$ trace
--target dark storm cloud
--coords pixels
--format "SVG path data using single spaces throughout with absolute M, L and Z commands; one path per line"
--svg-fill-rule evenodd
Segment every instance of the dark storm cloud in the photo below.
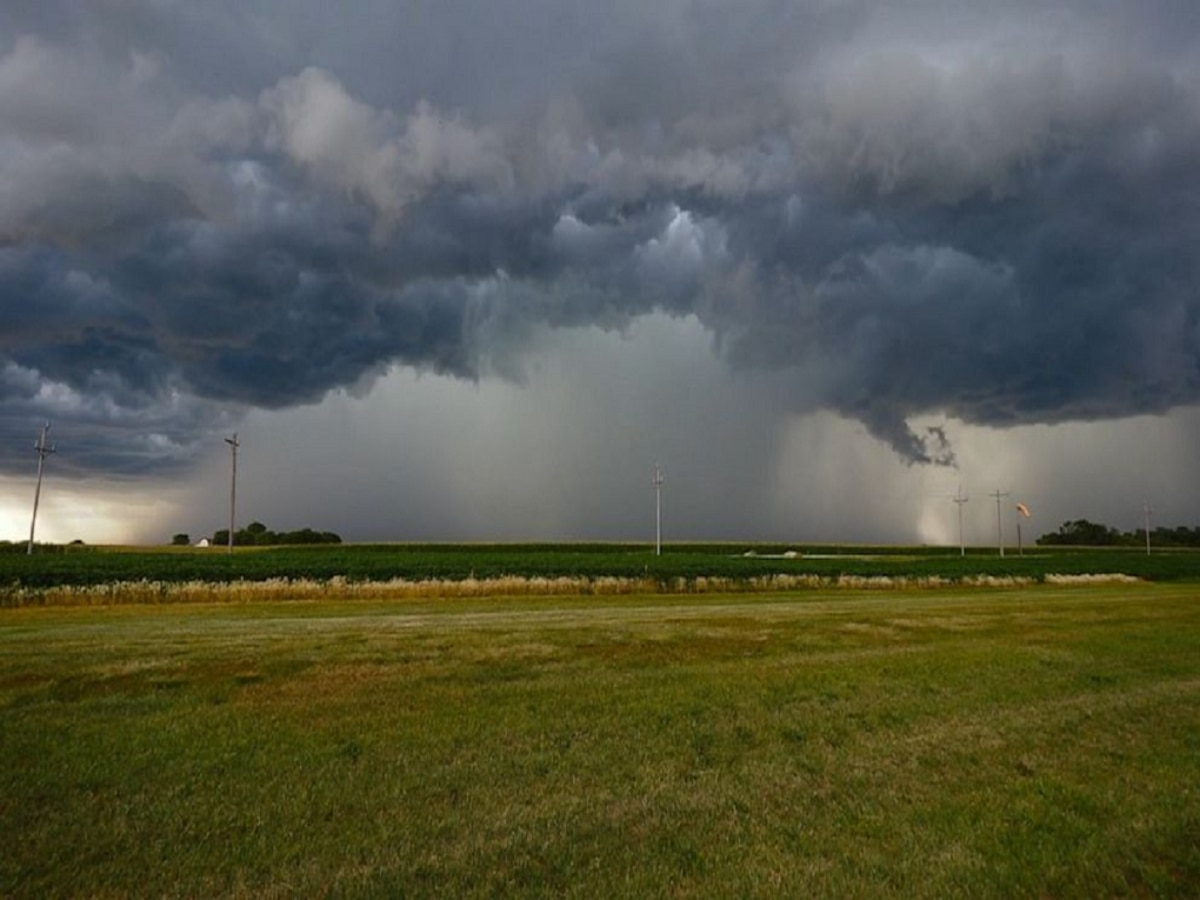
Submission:
M 120 5 L 16 4 L 0 14 L 0 272 L 0 415 L 6 423 L 50 416 L 114 440 L 131 429 L 149 435 L 140 457 L 147 467 L 187 460 L 189 446 L 242 409 L 318 402 L 330 390 L 362 387 L 393 364 L 469 378 L 522 375 L 522 354 L 547 326 L 621 328 L 650 312 L 697 316 L 731 366 L 793 372 L 792 410 L 831 409 L 857 420 L 909 461 L 951 463 L 954 450 L 943 431 L 914 432 L 908 422 L 929 412 L 994 426 L 1117 417 L 1193 404 L 1200 398 L 1200 305 L 1195 248 L 1200 237 L 1200 68 L 1193 62 L 1200 25 L 1191 4 L 940 4 L 560 4 L 552 17 L 533 4 L 429 4 L 397 15 L 389 3 L 337 9 L 348 27 L 328 33 L 323 6 L 286 14 L 269 2 L 203 5 L 128 2 Z M 121 470 L 97 436 L 85 466 Z

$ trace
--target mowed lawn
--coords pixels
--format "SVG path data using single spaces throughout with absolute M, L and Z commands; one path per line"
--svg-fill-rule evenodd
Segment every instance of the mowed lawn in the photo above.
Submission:
M 1200 895 L 1200 588 L 1193 584 L 885 592 L 817 591 L 788 594 L 200 605 L 0 610 L 0 896 L 426 896 L 728 897 L 732 896 L 1067 897 Z

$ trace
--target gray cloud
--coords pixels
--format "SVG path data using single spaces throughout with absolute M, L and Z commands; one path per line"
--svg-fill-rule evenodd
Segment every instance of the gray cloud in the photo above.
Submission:
M 997 426 L 1113 418 L 1195 404 L 1200 397 L 1200 306 L 1195 249 L 1200 232 L 1198 17 L 1186 3 L 1032 4 L 838 4 L 560 4 L 554 16 L 516 0 L 507 4 L 436 3 L 401 17 L 386 3 L 336 10 L 350 25 L 329 36 L 324 6 L 302 4 L 291 15 L 269 2 L 204 5 L 15 3 L 0 18 L 0 232 L 0 417 L 7 431 L 49 415 L 88 436 L 79 467 L 98 472 L 182 466 L 203 437 L 249 410 L 316 403 L 336 388 L 363 389 L 394 365 L 465 378 L 521 378 L 529 353 L 551 328 L 623 328 L 651 313 L 696 317 L 732 369 L 779 372 L 793 387 L 776 398 L 779 414 L 827 409 L 857 420 L 909 462 L 952 463 L 948 435 L 911 426 L 923 414 Z M 155 438 L 126 450 L 150 424 Z

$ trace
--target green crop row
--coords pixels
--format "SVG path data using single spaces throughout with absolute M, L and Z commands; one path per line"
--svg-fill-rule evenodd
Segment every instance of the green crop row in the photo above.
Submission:
M 1118 573 L 1153 581 L 1200 581 L 1200 552 L 1180 551 L 1150 554 L 1124 549 L 1042 548 L 1020 555 L 975 550 L 963 556 L 947 548 L 784 547 L 740 544 L 670 544 L 659 557 L 649 546 L 636 544 L 384 544 L 255 548 L 226 553 L 223 548 L 131 549 L 72 547 L 64 552 L 0 553 L 0 589 L 95 585 L 143 580 L 163 583 L 252 581 L 291 579 L 365 581 L 410 581 L 515 578 L 622 578 L 666 585 L 705 577 L 745 581 L 777 575 L 801 575 L 832 579 L 840 577 L 965 580 L 984 576 L 1043 580 L 1047 574 L 1080 575 Z

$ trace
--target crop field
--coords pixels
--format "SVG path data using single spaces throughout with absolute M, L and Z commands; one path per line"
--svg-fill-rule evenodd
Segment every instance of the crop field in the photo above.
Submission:
M 1121 574 L 1154 581 L 1200 581 L 1200 550 L 1161 551 L 1150 555 L 1130 549 L 1028 548 L 1023 555 L 976 548 L 961 557 L 956 547 L 800 547 L 754 544 L 669 544 L 659 557 L 645 544 L 382 544 L 298 547 L 238 548 L 230 555 L 222 548 L 140 548 L 46 547 L 27 557 L 21 544 L 0 553 L 0 607 L 55 602 L 84 602 L 93 598 L 85 588 L 98 586 L 101 601 L 162 602 L 173 598 L 172 585 L 266 584 L 284 597 L 297 594 L 281 582 L 335 583 L 338 593 L 348 585 L 434 582 L 440 592 L 461 592 L 450 584 L 486 582 L 480 590 L 519 592 L 518 582 L 539 580 L 552 593 L 588 593 L 604 582 L 612 592 L 710 589 L 721 584 L 734 589 L 825 584 L 858 579 L 892 579 L 915 584 L 996 579 L 1041 582 L 1049 575 Z M 192 591 L 193 599 L 220 599 L 213 590 Z
M 754 896 L 1191 897 L 1200 895 L 1200 587 L 1180 578 L 1161 583 L 912 590 L 811 589 L 791 592 L 476 597 L 0 608 L 0 896 L 431 896 L 702 897 Z

